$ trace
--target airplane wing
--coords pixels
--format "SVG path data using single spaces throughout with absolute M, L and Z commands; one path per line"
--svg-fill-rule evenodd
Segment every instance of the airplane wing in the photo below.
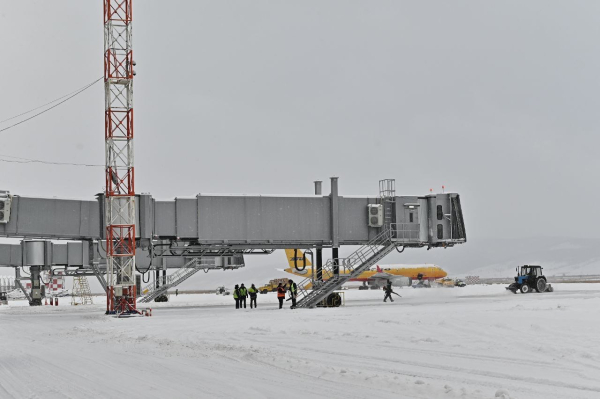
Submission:
M 401 287 L 404 286 L 410 286 L 412 283 L 412 279 L 408 277 L 393 275 L 382 271 L 377 273 L 376 273 L 366 280 L 370 282 L 384 283 L 388 280 L 391 281 L 392 285 Z
M 396 276 L 394 276 L 389 273 L 383 272 L 379 272 L 374 274 L 368 279 L 386 279 L 393 278 Z

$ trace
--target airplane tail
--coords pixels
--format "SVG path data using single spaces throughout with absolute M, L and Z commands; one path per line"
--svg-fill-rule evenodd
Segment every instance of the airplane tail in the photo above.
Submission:
M 299 249 L 285 249 L 285 250 L 289 265 L 291 268 L 302 269 L 306 266 L 312 266 L 312 264 L 308 258 L 305 255 L 303 251 Z
M 381 273 L 382 271 L 380 267 L 378 266 L 380 265 L 377 265 L 377 269 L 376 269 L 378 273 Z

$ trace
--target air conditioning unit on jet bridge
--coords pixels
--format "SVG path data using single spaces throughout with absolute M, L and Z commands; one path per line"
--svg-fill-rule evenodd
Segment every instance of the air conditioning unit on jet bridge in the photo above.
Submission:
M 11 207 L 12 197 L 8 191 L 4 191 L 0 190 L 0 223 L 8 223 L 10 219 L 10 215 Z
M 379 227 L 383 226 L 383 206 L 380 204 L 368 204 L 368 225 L 371 227 Z

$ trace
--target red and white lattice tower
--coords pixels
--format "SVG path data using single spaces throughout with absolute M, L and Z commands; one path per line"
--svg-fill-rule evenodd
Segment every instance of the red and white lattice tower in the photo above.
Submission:
M 136 312 L 135 269 L 135 209 L 133 131 L 133 68 L 134 64 L 132 56 L 132 0 L 104 0 L 104 71 L 105 93 L 105 159 L 106 169 L 105 210 L 107 266 L 107 313 L 123 313 Z

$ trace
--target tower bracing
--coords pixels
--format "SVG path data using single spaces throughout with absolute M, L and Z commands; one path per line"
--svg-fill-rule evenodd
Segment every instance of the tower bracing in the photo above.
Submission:
M 111 314 L 136 313 L 135 262 L 135 206 L 133 132 L 133 68 L 134 64 L 132 52 L 132 0 L 104 0 L 104 71 L 105 93 L 105 212 L 107 275 L 107 313 Z

